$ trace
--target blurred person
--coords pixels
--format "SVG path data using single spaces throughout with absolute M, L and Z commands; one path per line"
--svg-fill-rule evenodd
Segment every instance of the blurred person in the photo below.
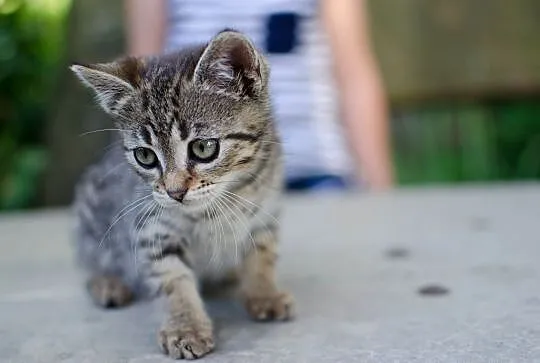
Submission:
M 205 43 L 221 30 L 231 28 L 246 33 L 269 58 L 271 69 L 271 87 L 274 112 L 283 143 L 287 189 L 294 190 L 342 189 L 357 185 L 373 190 L 383 190 L 393 186 L 393 178 L 386 101 L 376 62 L 370 46 L 366 0 L 255 0 L 126 0 L 126 16 L 128 51 L 130 55 L 143 56 L 173 51 L 195 43 Z

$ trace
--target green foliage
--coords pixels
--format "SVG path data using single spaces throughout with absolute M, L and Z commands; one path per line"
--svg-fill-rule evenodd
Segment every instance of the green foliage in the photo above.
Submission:
M 497 145 L 497 158 L 499 162 L 499 177 L 502 179 L 540 179 L 540 103 L 532 101 L 521 101 L 518 107 L 508 104 L 497 104 L 493 106 L 494 112 L 498 126 L 493 136 Z
M 397 118 L 394 127 L 395 158 L 399 181 L 403 184 L 439 183 L 485 181 L 507 181 L 533 179 L 540 179 L 540 100 L 535 99 L 529 100 L 520 100 L 473 104 L 446 104 L 438 106 L 425 106 L 404 112 Z
M 18 208 L 30 206 L 40 184 L 36 182 L 47 161 L 46 153 L 42 146 L 45 114 L 49 94 L 55 79 L 56 70 L 61 54 L 64 35 L 64 23 L 68 2 L 64 0 L 0 0 L 0 155 L 2 159 L 0 166 L 0 208 Z

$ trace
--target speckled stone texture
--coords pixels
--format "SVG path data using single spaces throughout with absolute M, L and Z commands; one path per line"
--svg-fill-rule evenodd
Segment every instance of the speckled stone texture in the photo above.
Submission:
M 298 306 L 298 320 L 283 324 L 250 323 L 240 305 L 223 299 L 209 300 L 209 307 L 217 327 L 217 349 L 203 362 L 292 362 L 540 362 L 540 185 L 517 185 L 452 189 L 404 190 L 385 195 L 331 196 L 287 199 L 284 218 L 280 276 L 283 285 L 295 294 Z M 159 352 L 155 337 L 162 315 L 162 301 L 140 303 L 124 310 L 104 311 L 94 308 L 86 297 L 72 260 L 69 242 L 70 220 L 65 210 L 0 216 L 0 362 L 19 363 L 158 363 L 171 361 Z

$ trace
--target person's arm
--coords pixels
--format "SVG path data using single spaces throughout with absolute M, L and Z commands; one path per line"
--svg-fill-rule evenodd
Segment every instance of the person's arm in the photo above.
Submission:
M 350 143 L 357 158 L 359 172 L 370 189 L 377 190 L 390 188 L 394 182 L 389 130 L 387 105 L 382 83 L 376 61 L 372 52 L 367 21 L 366 5 L 364 0 L 322 0 L 321 9 L 323 23 L 328 36 L 334 59 L 335 73 L 340 94 L 341 109 Z
M 143 56 L 159 54 L 163 51 L 166 28 L 166 0 L 125 0 L 125 21 L 127 41 L 127 54 L 135 56 Z

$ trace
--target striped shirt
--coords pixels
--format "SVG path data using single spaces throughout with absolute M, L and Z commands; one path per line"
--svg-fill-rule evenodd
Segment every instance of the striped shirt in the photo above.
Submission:
M 346 177 L 352 173 L 341 126 L 337 119 L 336 95 L 331 72 L 331 56 L 319 23 L 318 0 L 169 0 L 168 19 L 168 32 L 166 42 L 166 52 L 197 43 L 205 43 L 224 28 L 232 28 L 244 33 L 252 39 L 257 47 L 265 52 L 271 67 L 270 85 L 272 101 L 279 131 L 283 141 L 285 157 L 285 168 L 287 179 L 292 179 L 327 174 Z M 295 18 L 295 34 L 297 41 L 290 51 L 280 52 L 272 51 L 269 38 L 272 32 L 283 33 L 283 23 L 279 24 L 280 15 L 286 14 L 285 19 Z M 272 28 L 272 21 L 277 19 L 277 28 Z

